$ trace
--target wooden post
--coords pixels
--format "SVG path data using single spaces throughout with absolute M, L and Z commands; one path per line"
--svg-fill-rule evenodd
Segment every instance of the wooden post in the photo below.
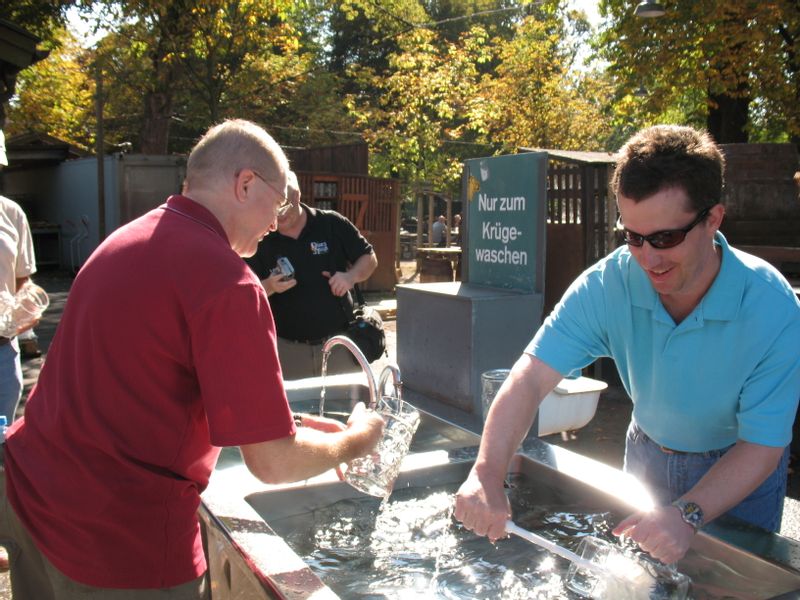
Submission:
M 423 203 L 425 196 L 425 192 L 420 192 L 419 194 L 415 194 L 417 205 L 417 227 L 416 240 L 417 238 L 416 248 L 418 249 L 422 248 L 423 230 Z M 416 273 L 419 273 L 421 269 L 421 260 L 415 251 L 416 267 Z
M 102 69 L 99 57 L 96 63 L 96 89 L 95 104 L 97 127 L 96 145 L 97 167 L 98 205 L 98 234 L 100 243 L 104 240 L 106 235 L 105 205 L 104 184 L 104 138 L 103 115 L 103 80 Z
M 447 223 L 445 231 L 446 239 L 446 247 L 449 247 L 451 242 L 452 213 L 452 198 L 448 196 L 446 199 L 446 219 Z
M 433 223 L 436 217 L 434 213 L 434 194 L 429 192 L 428 197 L 428 242 L 427 246 L 432 248 L 433 244 L 433 239 L 432 230 Z

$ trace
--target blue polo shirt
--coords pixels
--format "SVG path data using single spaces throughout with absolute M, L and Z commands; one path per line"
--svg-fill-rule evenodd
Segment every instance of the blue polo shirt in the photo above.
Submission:
M 778 271 L 763 260 L 730 247 L 720 232 L 715 241 L 723 251 L 720 272 L 699 305 L 678 326 L 666 311 L 647 276 L 625 246 L 618 249 L 584 272 L 570 287 L 525 350 L 564 375 L 588 365 L 601 356 L 614 358 L 623 384 L 634 403 L 633 419 L 658 444 L 677 450 L 699 452 L 726 447 L 740 439 L 765 446 L 784 447 L 791 441 L 792 427 L 800 393 L 800 304 L 790 285 Z

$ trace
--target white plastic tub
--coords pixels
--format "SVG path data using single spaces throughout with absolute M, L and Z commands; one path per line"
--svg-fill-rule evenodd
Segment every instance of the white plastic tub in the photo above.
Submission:
M 578 429 L 586 425 L 594 416 L 601 391 L 605 390 L 609 386 L 605 382 L 581 376 L 575 379 L 563 379 L 550 394 L 546 396 L 539 408 L 538 425 L 538 435 L 542 436 L 565 431 Z

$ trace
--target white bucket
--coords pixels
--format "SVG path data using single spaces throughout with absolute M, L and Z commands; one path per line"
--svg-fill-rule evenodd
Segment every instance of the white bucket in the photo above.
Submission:
M 595 414 L 600 393 L 609 386 L 605 382 L 582 376 L 574 379 L 563 379 L 550 394 L 546 396 L 539 408 L 538 425 L 538 435 L 543 436 L 564 431 L 579 429 L 589 423 Z

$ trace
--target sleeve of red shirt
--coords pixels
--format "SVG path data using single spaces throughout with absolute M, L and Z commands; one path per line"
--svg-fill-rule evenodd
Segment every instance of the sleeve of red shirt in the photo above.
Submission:
M 285 393 L 278 356 L 274 323 L 266 296 L 260 285 L 241 283 L 216 295 L 193 314 L 189 323 L 192 340 L 192 354 L 208 421 L 211 443 L 218 447 L 257 443 L 281 438 L 296 433 L 291 412 Z

